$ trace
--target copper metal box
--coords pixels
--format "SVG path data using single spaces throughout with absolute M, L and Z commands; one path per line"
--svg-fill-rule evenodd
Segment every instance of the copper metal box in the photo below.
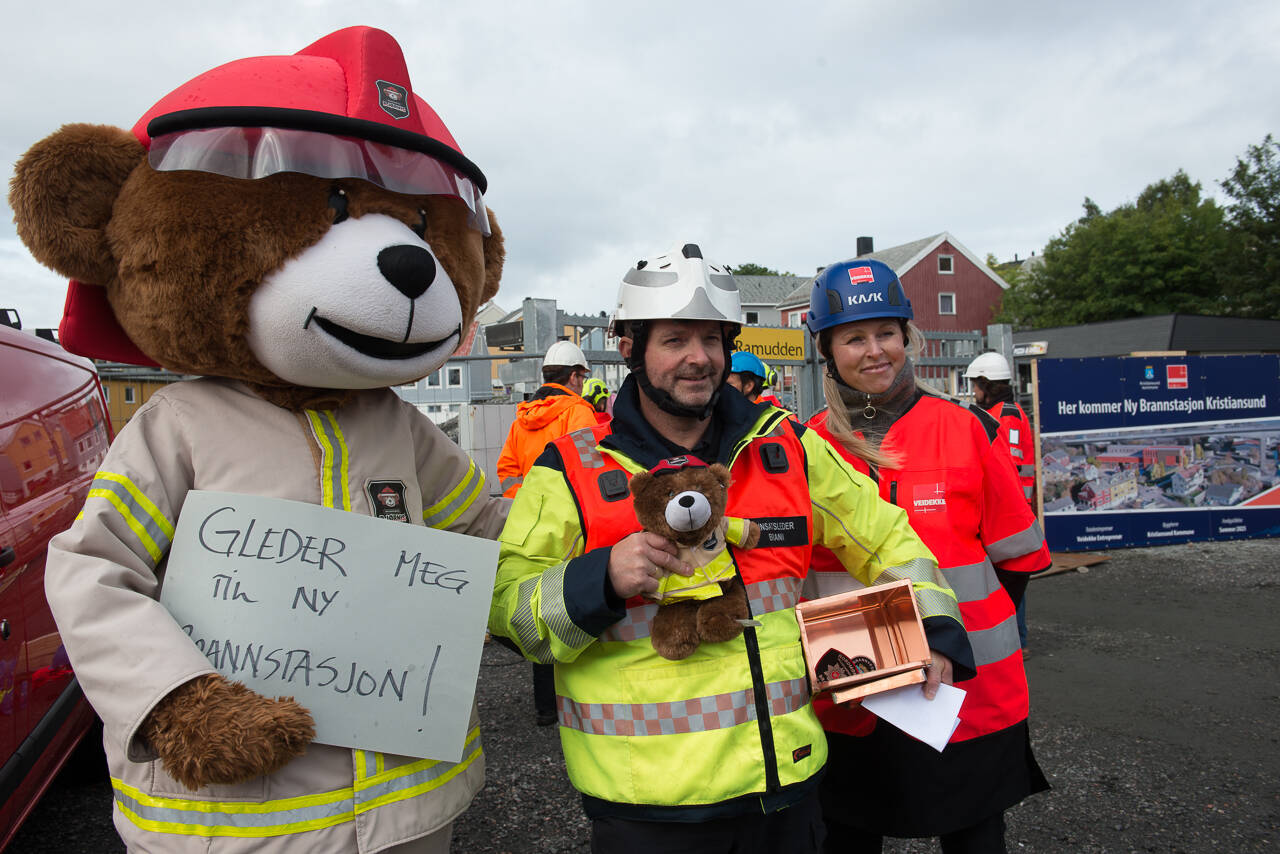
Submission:
M 834 702 L 845 702 L 890 689 L 925 681 L 924 670 L 931 658 L 910 580 L 902 580 L 799 603 L 796 609 L 812 693 L 830 691 Z

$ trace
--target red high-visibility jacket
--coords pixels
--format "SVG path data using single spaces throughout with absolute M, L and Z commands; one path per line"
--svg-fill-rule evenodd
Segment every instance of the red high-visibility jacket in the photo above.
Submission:
M 912 527 L 933 553 L 956 595 L 978 667 L 978 677 L 962 683 L 967 695 L 960 712 L 961 722 L 951 740 L 956 742 L 1000 731 L 1028 718 L 1028 692 L 1013 603 L 998 579 L 995 569 L 1029 574 L 1046 568 L 1052 563 L 1040 526 L 1028 508 L 995 423 L 977 407 L 970 408 L 927 394 L 916 401 L 888 430 L 880 450 L 897 458 L 897 466 L 870 472 L 867 464 L 847 451 L 827 430 L 825 410 L 814 416 L 807 424 L 831 442 L 857 469 L 877 479 L 882 497 L 906 510 Z M 852 588 L 848 576 L 830 554 L 816 547 L 806 595 L 826 596 Z M 826 729 L 854 735 L 866 733 L 869 722 L 861 708 L 833 707 L 820 696 L 814 703 Z
M 1025 498 L 1034 513 L 1036 509 L 1035 494 L 1035 444 L 1029 421 L 1023 409 L 1015 401 L 1005 401 L 988 408 L 987 412 L 999 422 L 1001 435 L 1008 445 L 1011 457 Z

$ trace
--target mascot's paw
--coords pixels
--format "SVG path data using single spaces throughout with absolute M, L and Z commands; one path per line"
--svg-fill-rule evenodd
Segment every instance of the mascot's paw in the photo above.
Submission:
M 697 603 L 689 601 L 660 606 L 651 626 L 651 642 L 654 649 L 659 655 L 669 660 L 680 660 L 686 658 L 696 650 L 700 642 L 697 629 L 698 613 Z
M 748 523 L 746 536 L 740 547 L 744 549 L 751 549 L 757 546 L 761 537 L 761 528 L 755 521 L 749 521 Z
M 291 698 L 270 699 L 217 675 L 206 675 L 184 683 L 160 701 L 143 723 L 141 732 L 161 759 L 168 774 L 192 791 L 214 784 L 237 784 L 278 770 L 303 752 L 314 737 L 314 722 L 309 712 Z
M 746 620 L 750 617 L 745 595 L 745 589 L 741 580 L 737 578 L 727 585 L 724 595 L 702 602 L 697 614 L 697 633 L 700 639 L 705 642 L 716 643 L 731 640 L 741 634 L 743 627 L 739 620 Z

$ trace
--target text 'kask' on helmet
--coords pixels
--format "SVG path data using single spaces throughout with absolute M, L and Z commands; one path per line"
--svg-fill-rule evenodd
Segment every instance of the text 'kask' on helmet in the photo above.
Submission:
M 884 318 L 913 319 L 913 311 L 896 273 L 885 263 L 872 259 L 854 259 L 833 264 L 823 269 L 813 281 L 806 324 L 813 335 L 830 328 L 854 321 Z

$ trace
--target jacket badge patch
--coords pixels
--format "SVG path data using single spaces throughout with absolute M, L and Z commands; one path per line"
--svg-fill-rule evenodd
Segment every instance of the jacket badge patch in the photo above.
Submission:
M 946 483 L 936 483 L 934 484 L 918 484 L 913 486 L 912 493 L 912 510 L 918 513 L 945 511 L 946 507 Z
M 372 513 L 375 517 L 394 521 L 409 522 L 408 518 L 405 495 L 406 489 L 404 482 L 400 480 L 376 480 L 367 482 L 366 489 L 370 502 Z

